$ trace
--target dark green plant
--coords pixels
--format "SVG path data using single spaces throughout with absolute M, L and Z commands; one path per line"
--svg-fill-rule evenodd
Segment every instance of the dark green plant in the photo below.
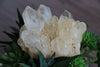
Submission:
M 97 49 L 97 45 L 99 38 L 99 37 L 95 35 L 95 34 L 90 31 L 88 31 L 84 33 L 83 36 L 82 44 L 82 48 L 89 47 L 90 50 L 97 50 L 98 48 Z
M 70 62 L 68 67 L 87 67 L 86 63 L 82 56 L 80 56 L 76 58 L 71 62 Z

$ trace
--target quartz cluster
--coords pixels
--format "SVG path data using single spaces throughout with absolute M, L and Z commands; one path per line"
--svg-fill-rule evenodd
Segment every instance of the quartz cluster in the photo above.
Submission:
M 39 8 L 36 10 L 32 8 L 29 6 L 26 7 L 23 13 L 24 25 L 21 27 L 20 32 L 20 36 L 18 40 L 18 43 L 22 49 L 23 50 L 29 54 L 32 58 L 37 58 L 38 56 L 37 48 L 38 49 L 43 53 L 43 54 L 45 58 L 50 58 L 55 51 L 55 57 L 60 57 L 64 56 L 66 57 L 78 55 L 80 54 L 80 49 L 82 38 L 83 33 L 85 32 L 87 28 L 85 23 L 84 22 L 76 21 L 72 18 L 71 13 L 66 10 L 64 12 L 59 18 L 57 16 L 53 16 L 49 7 L 46 6 L 41 4 Z

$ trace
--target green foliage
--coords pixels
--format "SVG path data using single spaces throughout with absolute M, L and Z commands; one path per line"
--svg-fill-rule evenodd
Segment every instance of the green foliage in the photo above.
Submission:
M 0 63 L 4 64 L 3 65 L 3 66 L 7 66 L 18 67 L 19 65 L 19 63 L 26 63 L 27 64 L 30 58 L 30 56 L 28 54 L 21 50 L 21 49 L 16 43 L 12 43 L 14 44 L 8 45 L 4 47 L 6 54 L 2 55 L 0 59 Z
M 70 62 L 68 67 L 87 67 L 85 61 L 82 56 L 80 56 L 76 58 L 71 62 Z
M 98 63 L 98 67 L 100 67 L 100 37 L 99 36 L 97 36 L 93 33 L 91 31 L 88 31 L 83 34 L 82 46 L 81 46 L 81 50 L 83 50 L 84 48 L 89 47 L 89 50 L 90 52 L 87 52 L 85 54 L 83 54 L 84 55 L 84 57 L 87 57 L 87 58 L 94 60 L 92 63 L 94 62 L 94 63 Z M 88 54 L 92 51 L 94 50 L 97 51 L 97 57 L 93 57 Z M 96 60 L 96 58 L 98 59 Z M 94 61 L 95 61 L 95 62 Z M 91 62 L 90 62 L 91 63 Z
M 97 45 L 99 38 L 99 37 L 95 35 L 95 34 L 90 31 L 88 31 L 84 33 L 83 36 L 82 44 L 81 48 L 85 48 L 86 46 L 90 47 L 88 48 L 92 50 L 97 50 Z
M 79 56 L 69 57 L 63 57 L 55 58 L 55 52 L 50 59 L 49 60 L 49 61 L 46 60 L 41 52 L 37 49 L 37 50 L 39 54 L 40 66 L 38 67 L 68 67 L 69 63 L 74 60 L 74 59 L 78 57 Z
M 16 22 L 20 29 L 24 24 L 24 21 L 18 9 L 17 10 L 17 11 L 19 22 L 17 20 Z
M 42 53 L 37 49 L 37 50 L 39 54 L 40 63 L 40 67 L 48 67 L 48 64 L 45 59 Z
M 17 45 L 17 41 L 19 37 L 19 31 L 20 27 L 24 24 L 24 22 L 20 13 L 18 9 L 17 11 L 19 20 L 19 23 L 17 20 L 17 23 L 19 27 L 19 29 L 15 28 L 16 27 L 12 27 L 10 28 L 14 31 L 11 33 L 9 33 L 4 31 L 5 34 L 9 36 L 10 39 L 11 37 L 12 41 L 0 41 L 0 43 L 5 44 L 9 44 L 4 46 L 3 46 L 6 53 L 7 54 L 2 55 L 0 58 L 0 63 L 4 64 L 3 65 L 2 67 L 17 67 L 21 64 L 18 63 L 23 63 L 27 64 L 29 60 L 30 59 L 31 59 L 29 55 L 23 51 L 22 50 L 18 44 Z
M 42 53 L 41 54 L 40 50 L 37 49 L 37 50 L 39 54 L 40 66 L 41 67 L 49 67 L 53 65 L 51 64 L 53 64 L 55 60 L 54 61 L 55 57 L 55 53 L 53 54 L 51 58 L 47 61 L 44 57 Z
M 17 41 L 19 37 L 19 32 L 20 28 L 24 25 L 24 21 L 18 9 L 17 8 L 17 12 L 19 21 L 16 21 L 17 25 L 18 25 L 19 29 L 18 29 L 14 27 L 9 27 L 14 31 L 11 33 L 9 33 L 5 31 L 3 31 L 5 34 L 9 36 L 9 38 L 13 39 L 11 40 L 13 41 L 0 41 L 0 43 L 5 44 L 11 44 L 13 42 L 17 42 Z
M 54 53 L 51 58 L 50 58 L 48 62 L 48 66 L 52 66 L 54 62 L 55 57 L 55 53 Z

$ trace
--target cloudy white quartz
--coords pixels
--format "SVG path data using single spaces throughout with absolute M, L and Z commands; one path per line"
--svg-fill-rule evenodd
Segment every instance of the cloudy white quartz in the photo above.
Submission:
M 60 17 L 59 19 L 57 16 L 52 16 L 52 14 L 50 8 L 44 5 L 40 5 L 40 6 L 37 11 L 34 9 L 28 6 L 25 9 L 23 13 L 23 15 L 24 23 L 25 23 L 22 27 L 20 31 L 20 37 L 18 41 L 18 43 L 24 51 L 26 51 L 32 58 L 36 58 L 38 54 L 37 50 L 35 49 L 37 48 L 42 52 L 45 58 L 50 58 L 55 51 L 56 55 L 56 57 L 67 56 L 72 56 L 79 55 L 80 53 L 80 46 L 82 45 L 80 45 L 82 38 L 83 33 L 85 32 L 87 28 L 85 23 L 83 22 L 76 21 L 72 18 L 71 13 L 67 12 L 69 11 L 64 11 L 64 12 Z

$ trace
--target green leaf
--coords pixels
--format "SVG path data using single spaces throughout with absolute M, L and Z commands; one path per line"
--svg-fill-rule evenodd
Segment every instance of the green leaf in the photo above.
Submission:
M 13 42 L 11 41 L 0 41 L 1 44 L 11 44 Z
M 21 49 L 17 43 L 13 42 L 12 45 L 14 52 L 19 58 L 22 56 L 22 52 Z
M 17 20 L 16 22 L 17 26 L 18 24 L 19 30 L 21 26 L 19 22 Z
M 19 63 L 20 65 L 20 67 L 32 67 L 28 65 L 23 63 Z
M 19 27 L 21 28 L 22 25 L 24 25 L 24 21 L 21 15 L 19 10 L 17 8 L 17 12 L 19 21 Z M 17 23 L 18 23 L 18 22 L 17 21 Z
M 43 55 L 40 51 L 40 50 L 37 49 L 37 50 L 39 54 L 40 66 L 41 67 L 48 67 L 48 64 L 45 59 Z
M 2 31 L 7 35 L 13 40 L 13 38 L 16 37 L 12 34 L 5 31 Z
M 55 57 L 55 53 L 54 53 L 51 58 L 50 58 L 48 62 L 48 66 L 51 66 L 54 62 Z
M 9 57 L 16 59 L 17 57 L 14 53 L 10 52 L 8 53 Z
M 7 62 L 15 62 L 15 59 L 12 58 L 7 55 L 3 55 L 2 54 L 1 59 Z
M 19 30 L 16 28 L 11 26 L 10 28 L 14 31 L 14 32 L 19 33 Z
M 79 56 L 73 60 L 69 63 L 68 67 L 74 67 L 72 66 L 77 67 L 87 67 L 84 59 L 83 60 L 83 56 Z

